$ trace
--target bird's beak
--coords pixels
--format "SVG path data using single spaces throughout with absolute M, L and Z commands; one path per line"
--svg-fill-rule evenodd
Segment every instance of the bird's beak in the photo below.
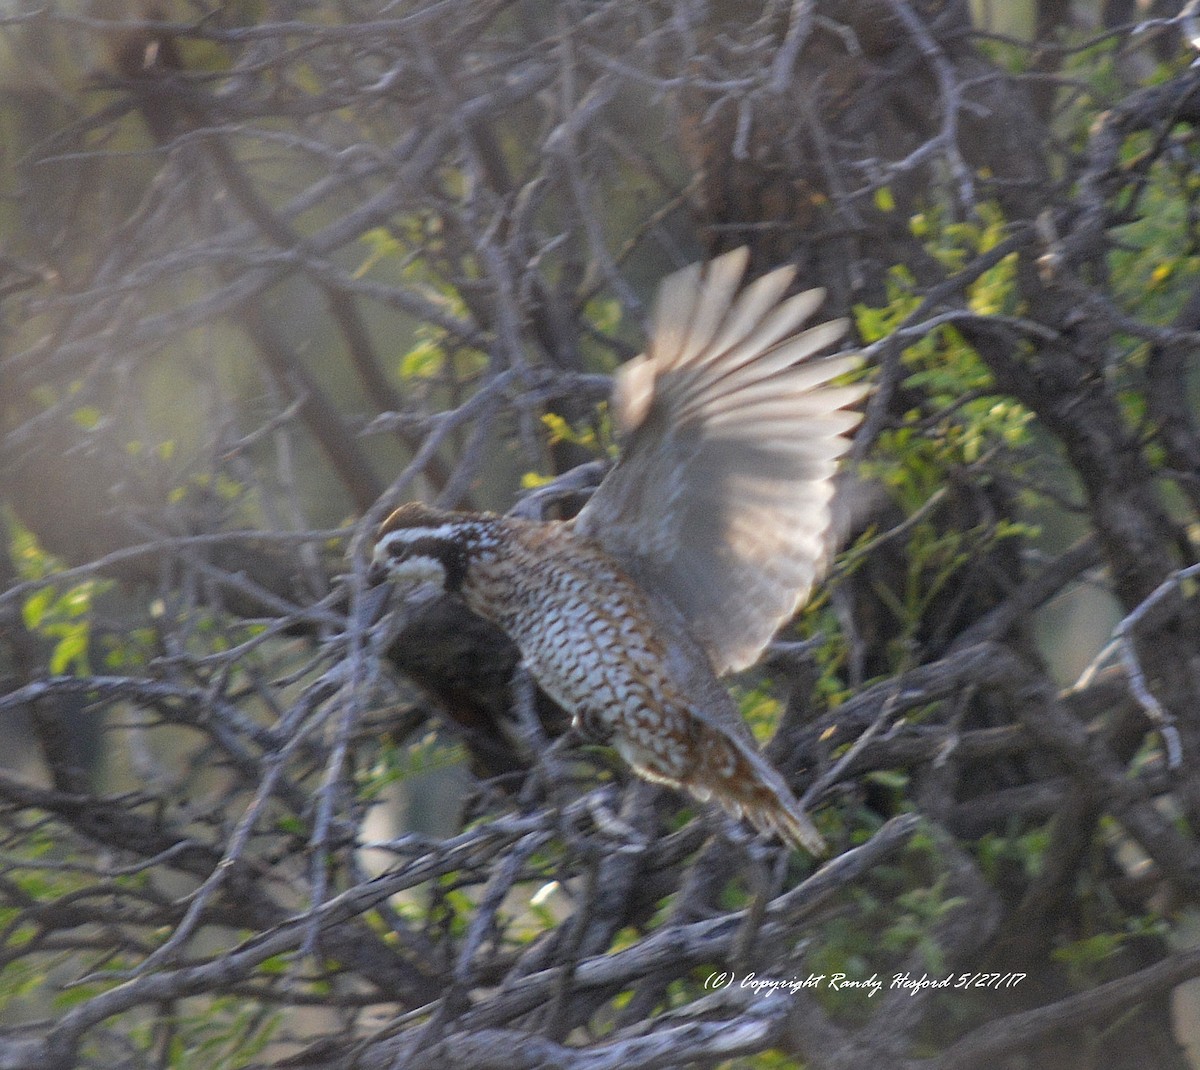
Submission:
M 368 567 L 366 578 L 368 586 L 373 587 L 378 586 L 384 582 L 387 578 L 388 572 L 386 565 L 380 559 L 374 559 Z

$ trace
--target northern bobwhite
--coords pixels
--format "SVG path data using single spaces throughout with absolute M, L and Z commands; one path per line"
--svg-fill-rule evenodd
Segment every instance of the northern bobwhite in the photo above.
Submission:
M 405 587 L 431 580 L 501 627 L 516 643 L 532 676 L 587 735 L 611 745 L 640 777 L 720 802 L 728 811 L 815 854 L 824 851 L 823 840 L 777 771 L 765 759 L 719 676 L 754 663 L 779 625 L 794 613 L 824 570 L 829 550 L 831 479 L 860 415 L 844 408 L 861 399 L 866 387 L 827 385 L 859 362 L 856 354 L 809 361 L 844 334 L 844 322 L 830 322 L 796 333 L 824 297 L 818 289 L 783 299 L 795 269 L 782 267 L 738 291 L 749 255 L 743 248 L 668 276 L 658 294 L 648 350 L 619 369 L 611 409 L 625 440 L 622 456 L 574 520 L 541 522 L 491 514 L 447 512 L 411 502 L 396 511 L 380 526 L 374 562 Z

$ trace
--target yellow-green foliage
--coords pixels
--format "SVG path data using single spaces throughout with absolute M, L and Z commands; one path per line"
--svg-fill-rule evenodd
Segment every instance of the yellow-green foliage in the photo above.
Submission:
M 112 585 L 106 580 L 86 579 L 62 588 L 51 583 L 36 590 L 25 599 L 22 605 L 23 623 L 29 631 L 54 643 L 48 664 L 51 672 L 57 674 L 71 671 L 78 675 L 91 673 L 88 656 L 93 600 Z M 16 520 L 9 517 L 11 552 L 20 580 L 33 581 L 47 579 L 63 569 L 61 562 L 41 548 L 33 534 Z
M 990 371 L 951 322 L 941 322 L 909 344 L 900 354 L 903 376 L 897 396 L 912 399 L 912 407 L 879 435 L 862 474 L 885 485 L 904 514 L 918 518 L 905 533 L 905 574 L 900 582 L 879 591 L 902 626 L 895 646 L 900 657 L 933 601 L 962 574 L 962 570 L 999 540 L 1036 534 L 1032 526 L 1003 519 L 988 519 L 967 530 L 933 523 L 936 501 L 953 478 L 968 473 L 973 484 L 987 484 L 990 465 L 1002 457 L 1005 472 L 1018 476 L 1032 436 L 1032 415 L 1024 406 L 996 392 Z M 912 231 L 923 239 L 930 254 L 952 272 L 968 271 L 978 257 L 992 251 L 1005 235 L 1005 222 L 994 206 L 984 206 L 974 221 L 945 223 L 937 210 L 915 217 Z M 890 272 L 887 306 L 855 309 L 859 332 L 868 343 L 891 336 L 917 313 L 922 300 L 910 271 L 898 266 Z M 964 289 L 968 310 L 979 315 L 1017 315 L 1021 311 L 1015 287 L 1015 258 L 1009 254 L 977 275 Z M 871 532 L 848 556 L 848 561 L 869 552 L 877 532 Z
M 1160 155 L 1145 173 L 1144 181 L 1137 189 L 1137 200 L 1129 205 L 1137 217 L 1114 231 L 1121 240 L 1109 253 L 1113 291 L 1121 302 L 1140 316 L 1165 327 L 1176 314 L 1200 276 L 1200 221 L 1195 212 L 1200 186 L 1196 145 L 1189 143 L 1177 154 Z M 1123 147 L 1122 165 L 1131 171 L 1144 170 L 1143 156 L 1156 145 L 1148 133 L 1129 138 Z
M 434 733 L 429 733 L 424 739 L 401 748 L 386 740 L 380 747 L 374 764 L 360 775 L 357 794 L 360 799 L 371 800 L 378 798 L 387 787 L 414 777 L 461 765 L 466 756 L 465 748 L 460 743 L 446 743 Z

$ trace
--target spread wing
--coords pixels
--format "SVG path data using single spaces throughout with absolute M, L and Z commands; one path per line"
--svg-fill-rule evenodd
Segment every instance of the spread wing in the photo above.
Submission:
M 575 520 L 576 531 L 599 541 L 646 587 L 670 599 L 682 612 L 719 674 L 743 668 L 755 661 L 779 625 L 793 614 L 824 571 L 829 553 L 831 479 L 860 414 L 844 410 L 867 392 L 864 386 L 832 387 L 828 381 L 858 365 L 857 355 L 809 360 L 844 334 L 844 322 L 830 322 L 797 332 L 824 297 L 819 289 L 783 299 L 795 269 L 782 267 L 738 291 L 749 253 L 742 248 L 702 265 L 693 265 L 665 279 L 658 296 L 648 350 L 619 369 L 613 401 L 614 416 L 626 437 L 622 457 Z

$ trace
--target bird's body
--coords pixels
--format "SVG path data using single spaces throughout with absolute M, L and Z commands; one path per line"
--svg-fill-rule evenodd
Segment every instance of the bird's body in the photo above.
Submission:
M 797 364 L 840 334 L 826 325 L 796 336 L 794 328 L 817 303 L 812 294 L 780 302 L 790 270 L 766 276 L 734 298 L 746 258 L 742 250 L 670 278 L 664 286 L 649 355 L 623 368 L 614 407 L 630 438 L 625 454 L 574 522 L 540 522 L 486 514 L 451 513 L 410 502 L 383 522 L 374 557 L 402 585 L 431 579 L 511 636 L 532 676 L 587 734 L 610 744 L 641 777 L 719 801 L 727 810 L 816 853 L 824 848 L 821 838 L 777 771 L 763 757 L 718 675 L 754 661 L 776 628 L 808 590 L 826 558 L 831 475 L 857 415 L 840 410 L 862 390 L 823 385 L 851 365 L 852 358 Z

